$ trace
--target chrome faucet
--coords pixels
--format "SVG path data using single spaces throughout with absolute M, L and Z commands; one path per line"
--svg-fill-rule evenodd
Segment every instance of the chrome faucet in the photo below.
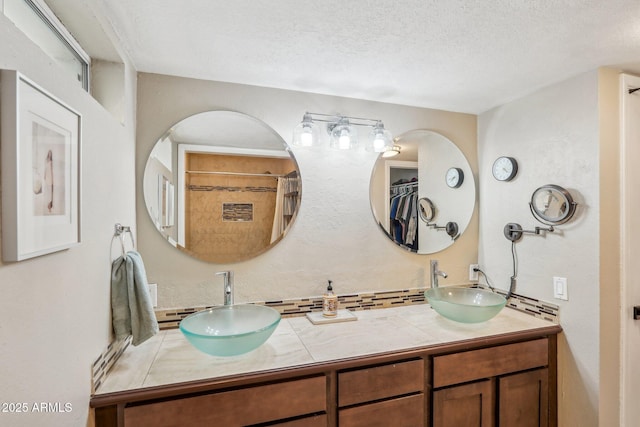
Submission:
M 440 276 L 444 278 L 448 277 L 447 273 L 443 272 L 438 269 L 438 261 L 436 260 L 431 260 L 430 265 L 431 283 L 431 287 L 436 289 L 439 285 L 438 284 L 438 276 Z
M 229 306 L 234 304 L 233 295 L 233 271 L 221 271 L 214 274 L 224 276 L 224 305 Z

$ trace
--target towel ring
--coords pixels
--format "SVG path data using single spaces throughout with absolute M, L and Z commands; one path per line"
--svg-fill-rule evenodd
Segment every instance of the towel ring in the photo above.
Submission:
M 132 247 L 135 249 L 136 246 L 133 234 L 129 226 L 124 226 L 119 223 L 116 223 L 114 229 L 114 237 L 119 237 L 122 249 L 123 256 L 126 252 L 124 238 L 124 234 L 128 234 L 130 238 L 132 243 Z

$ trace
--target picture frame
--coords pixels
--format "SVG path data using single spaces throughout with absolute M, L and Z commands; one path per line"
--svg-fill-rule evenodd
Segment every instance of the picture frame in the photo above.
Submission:
M 2 259 L 6 262 L 20 261 L 67 249 L 81 243 L 81 197 L 80 185 L 82 117 L 78 112 L 16 70 L 0 70 L 0 131 L 2 195 Z

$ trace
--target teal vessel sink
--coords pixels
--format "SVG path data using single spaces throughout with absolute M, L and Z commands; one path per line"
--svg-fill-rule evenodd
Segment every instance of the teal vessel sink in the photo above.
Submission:
M 427 289 L 424 294 L 426 298 L 432 307 L 441 315 L 451 320 L 464 323 L 477 323 L 486 321 L 497 315 L 506 306 L 506 300 L 503 296 L 486 290 L 475 288 L 449 287 Z
M 237 305 L 221 306 L 191 314 L 180 322 L 180 329 L 188 341 L 196 348 L 205 353 L 216 356 L 233 356 L 243 354 L 258 348 L 271 336 L 281 319 L 279 312 L 272 308 L 261 305 L 248 305 Z

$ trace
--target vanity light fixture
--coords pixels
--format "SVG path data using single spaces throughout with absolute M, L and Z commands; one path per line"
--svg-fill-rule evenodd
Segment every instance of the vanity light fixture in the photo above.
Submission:
M 384 128 L 384 125 L 381 120 L 375 119 L 360 118 L 341 115 L 333 115 L 305 112 L 302 122 L 295 127 L 293 134 L 293 145 L 298 146 L 311 146 L 317 144 L 319 140 L 319 133 L 317 124 L 314 122 L 322 122 L 327 123 L 326 128 L 327 132 L 330 136 L 330 147 L 338 149 L 352 149 L 358 146 L 357 132 L 354 126 L 361 126 L 373 128 L 369 134 L 369 139 L 365 145 L 367 151 L 383 153 L 392 148 L 393 148 L 393 141 L 390 132 Z

